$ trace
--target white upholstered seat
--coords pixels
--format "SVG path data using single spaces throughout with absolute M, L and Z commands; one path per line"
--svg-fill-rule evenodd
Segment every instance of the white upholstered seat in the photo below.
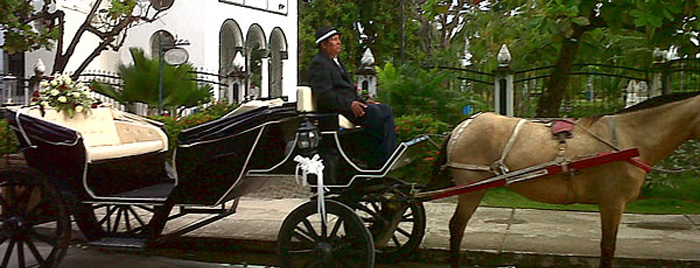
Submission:
M 62 126 L 75 130 L 81 135 L 86 148 L 88 161 L 92 161 L 118 158 L 149 153 L 166 151 L 168 147 L 168 136 L 158 127 L 149 123 L 150 120 L 134 115 L 114 110 L 110 107 L 98 107 L 91 110 L 88 114 L 78 113 L 72 118 L 51 108 L 46 108 L 44 117 L 37 107 L 27 110 L 28 115 Z
M 297 86 L 297 111 L 304 113 L 316 112 L 316 105 L 311 88 L 306 86 Z M 344 129 L 353 129 L 359 127 L 355 125 L 343 115 L 339 114 L 338 117 L 339 122 L 339 126 Z

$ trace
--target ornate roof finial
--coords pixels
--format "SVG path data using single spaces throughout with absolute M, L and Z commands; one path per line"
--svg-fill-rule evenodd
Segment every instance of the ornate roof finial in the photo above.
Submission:
M 373 54 L 370 49 L 371 48 L 367 48 L 364 53 L 361 60 L 361 65 L 364 67 L 368 67 L 374 65 L 375 61 L 374 55 Z
M 497 60 L 499 64 L 499 67 L 508 67 L 510 63 L 512 58 L 509 50 L 506 44 L 503 44 L 500 49 L 498 53 Z

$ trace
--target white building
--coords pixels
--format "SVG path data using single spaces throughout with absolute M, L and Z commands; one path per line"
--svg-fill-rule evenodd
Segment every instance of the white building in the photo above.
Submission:
M 246 96 L 255 94 L 245 89 L 251 87 L 252 77 L 258 77 L 261 82 L 258 95 L 263 98 L 285 96 L 292 102 L 295 98 L 295 91 L 297 83 L 297 1 L 293 0 L 151 0 L 151 3 L 162 5 L 164 9 L 156 21 L 139 25 L 129 29 L 124 44 L 119 51 L 104 50 L 85 70 L 97 70 L 114 72 L 120 63 L 131 63 L 130 47 L 139 47 L 152 56 L 158 52 L 159 44 L 172 44 L 177 39 L 187 40 L 189 45 L 183 47 L 189 53 L 189 61 L 198 69 L 218 76 L 220 84 L 214 84 L 215 90 L 214 94 L 217 99 L 225 97 L 230 101 L 240 101 Z M 66 13 L 65 25 L 66 29 L 65 43 L 69 42 L 78 27 L 84 20 L 95 0 L 57 0 L 57 7 Z M 97 46 L 97 37 L 86 34 L 67 65 L 66 71 L 75 70 Z M 52 70 L 53 52 L 47 51 L 38 51 L 25 54 L 25 74 L 32 74 L 35 62 L 40 58 L 47 64 L 47 70 Z M 254 55 L 261 57 L 259 73 L 252 74 L 251 68 L 255 60 L 250 58 Z M 236 69 L 233 63 L 235 54 L 243 58 L 236 61 L 244 65 Z M 237 69 L 243 73 L 235 73 Z

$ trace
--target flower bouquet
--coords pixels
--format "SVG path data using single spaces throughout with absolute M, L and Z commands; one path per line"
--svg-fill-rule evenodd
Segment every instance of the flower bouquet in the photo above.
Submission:
M 41 82 L 39 95 L 33 98 L 34 103 L 40 105 L 44 108 L 53 107 L 59 112 L 65 112 L 70 118 L 74 117 L 76 113 L 88 113 L 95 100 L 90 97 L 90 88 L 82 82 L 73 81 L 71 77 L 67 74 L 57 74 L 54 77 Z

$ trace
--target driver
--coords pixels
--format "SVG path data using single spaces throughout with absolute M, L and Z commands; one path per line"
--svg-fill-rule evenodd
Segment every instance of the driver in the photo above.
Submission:
M 370 167 L 377 168 L 382 166 L 396 147 L 396 135 L 392 109 L 387 105 L 370 100 L 365 101 L 357 96 L 355 83 L 338 56 L 342 49 L 342 44 L 340 32 L 331 26 L 324 26 L 317 31 L 315 37 L 319 51 L 312 60 L 308 72 L 308 76 L 319 112 L 334 112 L 342 114 L 354 124 L 362 126 L 364 130 L 371 137 L 372 143 L 369 162 Z

